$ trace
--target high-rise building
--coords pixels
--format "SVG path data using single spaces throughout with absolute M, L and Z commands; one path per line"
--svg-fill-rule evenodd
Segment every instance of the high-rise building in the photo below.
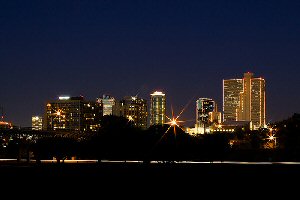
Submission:
M 32 130 L 42 130 L 43 128 L 43 117 L 39 116 L 32 116 Z
M 155 91 L 155 92 L 151 94 L 150 117 L 150 125 L 161 125 L 165 124 L 166 116 L 166 97 L 164 93 L 159 91 Z
M 243 80 L 241 79 L 226 79 L 228 80 L 223 80 L 223 121 L 237 121 L 237 110 L 239 106 L 240 100 L 240 94 L 243 90 Z
M 82 96 L 78 97 L 69 97 L 63 96 L 56 100 L 46 103 L 46 110 L 44 120 L 44 130 L 63 130 L 77 132 L 90 132 L 97 131 L 100 126 L 100 118 L 102 115 L 102 108 L 100 104 L 96 102 L 90 101 L 86 101 Z
M 266 114 L 265 84 L 265 80 L 262 78 L 254 78 L 252 73 L 248 72 L 244 74 L 244 79 L 233 79 L 223 80 L 223 103 L 224 121 L 250 121 L 254 129 L 265 126 Z
M 196 122 L 199 126 L 204 124 L 208 124 L 209 122 L 213 122 L 212 115 L 213 112 L 216 112 L 216 102 L 209 98 L 199 98 L 196 102 Z
M 266 106 L 265 87 L 265 80 L 262 78 L 253 78 L 252 81 L 251 103 L 251 120 L 253 124 L 254 128 L 262 127 L 266 127 Z
M 113 115 L 113 107 L 115 106 L 116 102 L 115 98 L 109 95 L 104 94 L 101 99 L 100 97 L 99 99 L 98 97 L 97 102 L 101 104 L 103 109 L 103 116 L 106 115 Z
M 195 127 L 197 131 L 197 133 L 203 133 L 208 132 L 205 130 L 211 126 L 211 125 L 215 123 L 220 124 L 221 122 L 221 114 L 217 109 L 217 105 L 215 101 L 209 98 L 199 98 L 196 102 L 196 125 Z
M 121 116 L 125 117 L 129 120 L 134 123 L 135 126 L 144 129 L 148 128 L 147 127 L 147 117 L 148 113 L 147 112 L 147 101 L 144 99 L 140 98 L 136 96 L 127 96 L 122 99 L 122 100 L 117 102 L 113 110 L 113 114 L 117 116 Z

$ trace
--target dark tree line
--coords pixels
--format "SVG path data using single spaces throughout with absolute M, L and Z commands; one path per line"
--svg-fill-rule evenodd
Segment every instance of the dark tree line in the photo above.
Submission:
M 8 157 L 18 156 L 22 150 L 33 152 L 34 158 L 38 160 L 55 158 L 60 164 L 60 162 L 73 157 L 79 159 L 96 159 L 100 162 L 104 160 L 138 160 L 147 162 L 154 160 L 165 162 L 182 161 L 188 160 L 197 161 L 219 161 L 226 160 L 249 161 L 300 161 L 300 119 L 298 114 L 286 120 L 272 124 L 276 131 L 276 136 L 278 144 L 275 148 L 271 149 L 265 148 L 266 140 L 269 133 L 268 129 L 262 129 L 253 131 L 249 130 L 237 129 L 233 133 L 223 132 L 193 136 L 186 133 L 179 127 L 166 125 L 158 125 L 152 126 L 145 130 L 140 129 L 134 126 L 132 122 L 123 117 L 111 116 L 104 116 L 101 120 L 101 129 L 95 134 L 89 135 L 82 140 L 61 135 L 51 135 L 39 139 L 33 143 L 19 139 L 9 140 L 6 144 L 5 152 Z
M 201 137 L 195 137 L 185 133 L 179 126 L 171 127 L 168 125 L 158 125 L 152 126 L 145 130 L 140 129 L 134 126 L 132 122 L 123 117 L 111 116 L 104 116 L 101 120 L 101 127 L 98 133 L 91 136 L 86 139 L 79 142 L 71 138 L 61 137 L 46 137 L 38 140 L 32 147 L 36 160 L 56 158 L 59 161 L 75 156 L 78 159 L 96 159 L 100 162 L 103 160 L 135 160 L 146 161 L 155 160 L 165 162 L 169 162 L 187 160 L 221 160 L 225 158 L 225 155 L 229 148 L 228 138 L 223 134 L 206 135 Z

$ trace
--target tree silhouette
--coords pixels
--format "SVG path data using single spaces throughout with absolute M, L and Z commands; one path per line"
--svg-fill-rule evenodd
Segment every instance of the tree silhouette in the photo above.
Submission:
M 98 133 L 94 136 L 87 142 L 89 147 L 89 151 L 94 152 L 94 156 L 100 161 L 104 159 L 115 160 L 127 160 L 138 159 L 142 155 L 144 138 L 142 130 L 134 126 L 134 124 L 130 121 L 124 117 L 115 116 L 111 115 L 105 115 L 101 120 L 101 127 Z
M 281 160 L 282 159 L 287 160 L 299 161 L 300 159 L 300 115 L 298 114 L 294 114 L 294 115 L 286 120 L 281 121 L 276 123 L 275 124 L 277 130 L 277 134 L 279 143 L 279 148 L 283 151 Z
M 53 157 L 56 159 L 57 163 L 61 163 L 61 161 L 63 161 L 63 163 L 66 158 L 70 158 L 72 156 L 76 156 L 77 152 L 77 141 L 74 139 L 69 137 L 54 136 L 50 137 L 46 137 L 39 139 L 33 147 L 33 152 L 35 157 L 38 163 L 41 159 L 52 159 Z
M 149 159 L 154 160 L 158 160 L 164 162 L 169 162 L 187 160 L 192 160 L 194 155 L 194 149 L 196 149 L 196 138 L 184 132 L 181 128 L 176 126 L 172 127 L 168 125 L 154 125 L 148 128 L 148 135 L 152 138 L 149 138 L 151 142 L 147 143 L 149 147 L 148 152 Z

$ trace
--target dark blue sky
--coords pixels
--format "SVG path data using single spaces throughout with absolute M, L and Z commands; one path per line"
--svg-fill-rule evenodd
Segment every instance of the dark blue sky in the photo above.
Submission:
M 105 92 L 118 98 L 138 94 L 142 97 L 148 99 L 151 92 L 157 89 L 165 90 L 169 109 L 172 103 L 176 114 L 192 99 L 191 103 L 182 116 L 182 120 L 195 120 L 195 99 L 201 97 L 210 97 L 217 101 L 221 110 L 222 104 L 222 80 L 230 78 L 242 78 L 244 72 L 251 71 L 257 76 L 266 78 L 267 88 L 267 120 L 275 121 L 284 119 L 296 112 L 300 112 L 300 55 L 300 1 L 288 0 L 253 0 L 219 1 L 215 0 L 197 1 L 175 0 L 171 1 L 155 0 L 151 1 L 143 0 L 138 1 L 122 0 L 68 1 L 54 0 L 48 1 L 0 0 L 0 46 L 1 88 L 0 103 L 4 108 L 6 120 L 21 126 L 31 126 L 31 115 L 42 115 L 45 101 L 54 99 L 63 93 L 73 96 L 84 95 L 87 99 L 94 100 Z

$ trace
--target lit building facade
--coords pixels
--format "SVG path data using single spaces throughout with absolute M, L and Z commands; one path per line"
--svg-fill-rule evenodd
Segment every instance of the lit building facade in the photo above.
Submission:
M 166 118 L 166 97 L 164 93 L 159 91 L 155 91 L 155 92 L 151 94 L 151 98 L 150 103 L 151 103 L 150 108 L 150 125 L 161 125 L 165 124 Z
M 120 101 L 118 101 L 114 107 L 113 111 L 113 115 L 126 117 L 129 120 L 134 123 L 135 126 L 140 128 L 142 129 L 146 129 L 147 127 L 147 115 L 148 117 L 147 108 L 147 101 L 144 99 L 140 98 L 136 96 L 126 96 Z
M 251 103 L 251 120 L 254 127 L 254 128 L 265 127 L 266 127 L 266 104 L 265 89 L 266 91 L 265 84 L 265 80 L 262 78 L 253 78 L 252 81 L 251 86 L 252 84 Z
M 199 126 L 203 125 L 207 125 L 210 120 L 209 119 L 209 114 L 213 112 L 215 112 L 215 107 L 216 107 L 215 103 L 216 102 L 211 99 L 207 98 L 199 98 L 196 102 L 196 124 Z
M 240 102 L 240 94 L 243 90 L 243 80 L 241 79 L 229 79 L 227 80 L 223 80 L 223 121 L 237 121 L 238 118 L 237 113 Z
M 43 130 L 43 117 L 39 116 L 32 116 L 32 130 Z
M 90 132 L 97 131 L 100 126 L 100 118 L 102 115 L 102 108 L 100 104 L 96 102 L 87 101 L 81 96 L 79 97 L 61 97 L 57 100 L 46 103 L 46 110 L 44 120 L 44 130 L 63 130 L 73 132 Z
M 103 116 L 108 115 L 113 115 L 113 108 L 116 104 L 116 102 L 115 98 L 109 95 L 104 94 L 102 97 L 103 98 L 98 98 L 97 101 L 102 107 L 103 109 Z
M 256 129 L 260 127 L 265 127 L 266 115 L 265 82 L 264 78 L 254 78 L 253 73 L 248 72 L 244 74 L 244 79 L 235 79 L 223 80 L 223 103 L 224 121 L 251 121 L 253 127 L 251 128 Z
M 217 105 L 215 101 L 209 98 L 199 98 L 196 102 L 196 123 L 195 127 L 196 133 L 202 133 L 209 132 L 205 130 L 210 128 L 209 127 L 215 123 L 220 124 L 221 122 L 221 114 L 217 109 Z

